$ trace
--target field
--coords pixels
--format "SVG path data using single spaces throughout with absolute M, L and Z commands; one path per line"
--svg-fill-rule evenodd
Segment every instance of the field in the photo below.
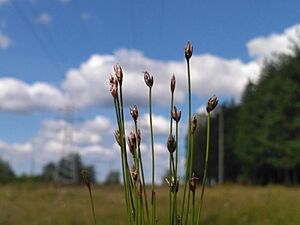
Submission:
M 230 185 L 218 186 L 220 187 L 208 188 L 206 191 L 203 219 L 202 224 L 227 225 L 300 225 L 300 188 L 279 186 L 257 187 Z M 0 225 L 45 225 L 49 224 L 58 225 L 84 225 L 92 224 L 88 193 L 84 186 L 68 187 L 64 187 L 51 185 L 31 184 L 16 184 L 14 185 L 2 185 L 0 188 Z M 94 188 L 94 195 L 98 225 L 126 225 L 124 203 L 124 195 L 121 187 L 112 187 L 98 186 Z M 157 189 L 159 224 L 166 225 L 168 200 L 168 193 L 166 188 L 161 187 Z

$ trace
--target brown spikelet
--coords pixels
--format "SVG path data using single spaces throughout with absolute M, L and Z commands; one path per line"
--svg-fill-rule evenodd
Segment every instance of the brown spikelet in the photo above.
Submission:
M 129 149 L 132 155 L 135 156 L 136 142 L 136 137 L 134 133 L 132 132 L 131 131 L 128 137 L 128 143 Z
M 167 142 L 167 147 L 170 153 L 172 154 L 176 149 L 176 142 L 174 136 L 170 134 Z
M 191 123 L 191 131 L 193 135 L 197 127 L 197 120 L 195 116 L 194 116 Z
M 186 60 L 189 60 L 191 57 L 193 53 L 193 48 L 190 43 L 190 41 L 187 41 L 187 43 L 185 49 L 185 56 Z
M 123 71 L 120 65 L 118 64 L 117 63 L 114 67 L 115 76 L 116 76 L 118 81 L 120 85 L 121 87 L 122 85 L 123 75 Z
M 210 100 L 208 100 L 206 109 L 208 113 L 215 109 L 216 105 L 217 107 L 218 101 L 218 100 L 216 96 L 214 95 L 210 98 L 208 99 Z
M 176 79 L 174 73 L 171 79 L 170 85 L 171 93 L 174 93 L 175 88 L 176 84 Z
M 151 75 L 146 71 L 144 73 L 144 80 L 147 86 L 150 88 L 153 86 L 153 76 Z
M 176 106 L 174 106 L 171 115 L 172 113 L 172 118 L 177 122 L 179 122 L 181 117 L 181 111 L 178 112 Z
M 132 106 L 130 109 L 130 113 L 134 121 L 136 122 L 138 117 L 138 109 L 136 105 Z

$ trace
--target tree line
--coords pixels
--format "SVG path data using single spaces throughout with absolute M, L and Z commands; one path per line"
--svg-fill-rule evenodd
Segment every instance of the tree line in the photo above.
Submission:
M 230 182 L 235 181 L 259 184 L 277 183 L 294 184 L 299 184 L 300 180 L 300 47 L 294 46 L 294 55 L 278 55 L 275 60 L 267 62 L 261 72 L 259 80 L 255 83 L 249 82 L 242 96 L 241 103 L 237 105 L 233 102 L 225 103 L 219 107 L 219 112 L 222 112 L 224 119 L 224 176 L 225 182 Z M 218 151 L 220 113 L 216 112 L 212 119 L 211 126 L 211 147 L 209 165 L 209 176 L 210 180 L 217 180 L 218 174 Z M 198 126 L 195 138 L 195 171 L 198 177 L 201 177 L 205 146 L 206 142 L 206 122 L 205 115 L 197 115 L 198 121 Z

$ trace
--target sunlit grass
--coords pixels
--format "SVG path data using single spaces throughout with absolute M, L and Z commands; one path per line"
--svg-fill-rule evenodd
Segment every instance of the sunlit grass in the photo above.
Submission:
M 228 225 L 300 225 L 300 188 L 276 186 L 262 187 L 250 187 L 234 185 L 227 185 L 219 187 L 208 188 L 203 209 L 203 224 Z M 62 187 L 50 185 L 29 184 L 15 185 L 10 185 L 0 186 L 0 225 L 38 225 L 42 224 L 65 225 L 87 225 L 92 224 L 92 219 L 89 202 L 88 194 L 83 186 L 73 187 Z M 123 187 L 111 187 L 97 186 L 93 188 L 94 191 L 95 207 L 98 224 L 111 225 L 122 225 L 126 224 L 126 216 Z M 160 224 L 167 224 L 169 213 L 165 210 L 168 206 L 169 193 L 167 188 L 159 187 L 157 193 L 157 216 Z M 179 198 L 183 197 L 179 194 Z

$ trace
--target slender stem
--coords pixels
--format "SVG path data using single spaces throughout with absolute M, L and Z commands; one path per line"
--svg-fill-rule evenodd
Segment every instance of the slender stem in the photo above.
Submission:
M 193 163 L 194 147 L 194 135 L 191 135 L 191 153 L 189 157 L 189 177 L 191 177 L 193 167 Z M 190 199 L 190 191 L 188 195 L 187 211 L 185 222 L 185 225 L 187 225 L 189 213 L 189 211 L 190 203 L 189 205 Z
M 91 189 L 89 186 L 88 191 L 89 189 L 89 194 L 91 203 L 91 207 L 93 216 L 93 219 L 94 225 L 97 225 L 96 220 L 95 212 L 93 198 Z
M 175 163 L 174 174 L 175 184 L 174 201 L 174 205 L 173 205 L 175 213 L 174 211 L 174 218 L 176 224 L 177 216 L 177 192 L 176 188 L 177 184 L 177 177 L 178 177 L 177 173 L 178 165 L 178 141 L 179 143 L 178 134 L 178 123 L 176 120 L 176 150 Z
M 192 225 L 195 225 L 195 192 L 193 192 L 192 199 Z
M 154 155 L 154 138 L 153 133 L 152 116 L 152 89 L 150 86 L 149 91 L 149 107 L 150 127 L 151 137 L 152 155 L 152 196 L 151 200 L 152 206 L 152 225 L 154 225 L 155 224 L 156 214 L 155 215 L 156 211 L 155 196 L 154 181 L 155 169 L 154 171 L 155 166 Z
M 142 181 L 143 191 L 145 201 L 146 213 L 147 220 L 147 224 L 149 224 L 149 215 L 148 202 L 146 193 L 146 189 L 144 175 L 143 164 L 140 148 L 140 147 L 137 143 L 138 149 L 138 157 L 140 165 L 141 173 L 142 177 Z M 135 120 L 135 128 L 136 138 L 138 134 L 137 122 Z
M 131 224 L 131 218 L 132 220 L 131 213 L 129 202 L 128 184 L 127 173 L 125 165 L 124 153 L 123 152 L 127 150 L 125 149 L 124 148 L 124 142 L 123 135 L 122 123 L 120 119 L 120 115 L 119 104 L 118 100 L 115 99 L 114 102 L 116 115 L 117 119 L 118 127 L 121 139 L 121 153 L 122 171 L 123 178 L 125 193 L 126 206 L 128 218 L 128 223 Z
M 185 203 L 186 192 L 187 188 L 187 184 L 189 180 L 190 176 L 190 174 L 188 174 L 188 166 L 190 162 L 191 146 L 191 87 L 190 70 L 190 66 L 189 59 L 187 59 L 187 64 L 188 82 L 188 147 L 187 151 L 188 151 L 187 155 L 188 160 L 186 164 L 186 173 L 184 189 L 183 201 L 182 205 L 181 218 L 183 218 L 184 209 Z
M 170 117 L 170 129 L 169 134 L 172 135 L 172 126 L 173 122 L 172 117 L 172 112 L 171 114 L 173 107 L 174 98 L 174 94 L 175 93 L 171 92 L 171 100 Z M 169 221 L 171 224 L 172 210 L 172 196 L 171 187 L 169 190 Z M 170 152 L 169 161 L 169 179 L 171 179 L 171 154 Z
M 202 184 L 201 192 L 200 203 L 198 212 L 197 225 L 200 225 L 201 214 L 203 205 L 203 200 L 205 187 L 207 174 L 208 166 L 209 153 L 209 149 L 210 131 L 210 112 L 208 112 L 207 121 L 207 133 L 206 148 L 205 163 L 203 179 Z
M 125 176 L 127 183 L 127 187 L 129 194 L 131 198 L 131 202 L 133 206 L 132 197 L 132 184 L 130 175 L 130 171 L 127 158 L 126 143 L 125 138 L 126 136 L 125 131 L 124 118 L 123 101 L 122 86 L 121 84 L 119 89 L 120 95 L 120 109 L 121 125 L 123 137 L 122 140 L 123 140 L 122 145 L 123 145 L 124 159 L 125 169 L 126 171 Z

